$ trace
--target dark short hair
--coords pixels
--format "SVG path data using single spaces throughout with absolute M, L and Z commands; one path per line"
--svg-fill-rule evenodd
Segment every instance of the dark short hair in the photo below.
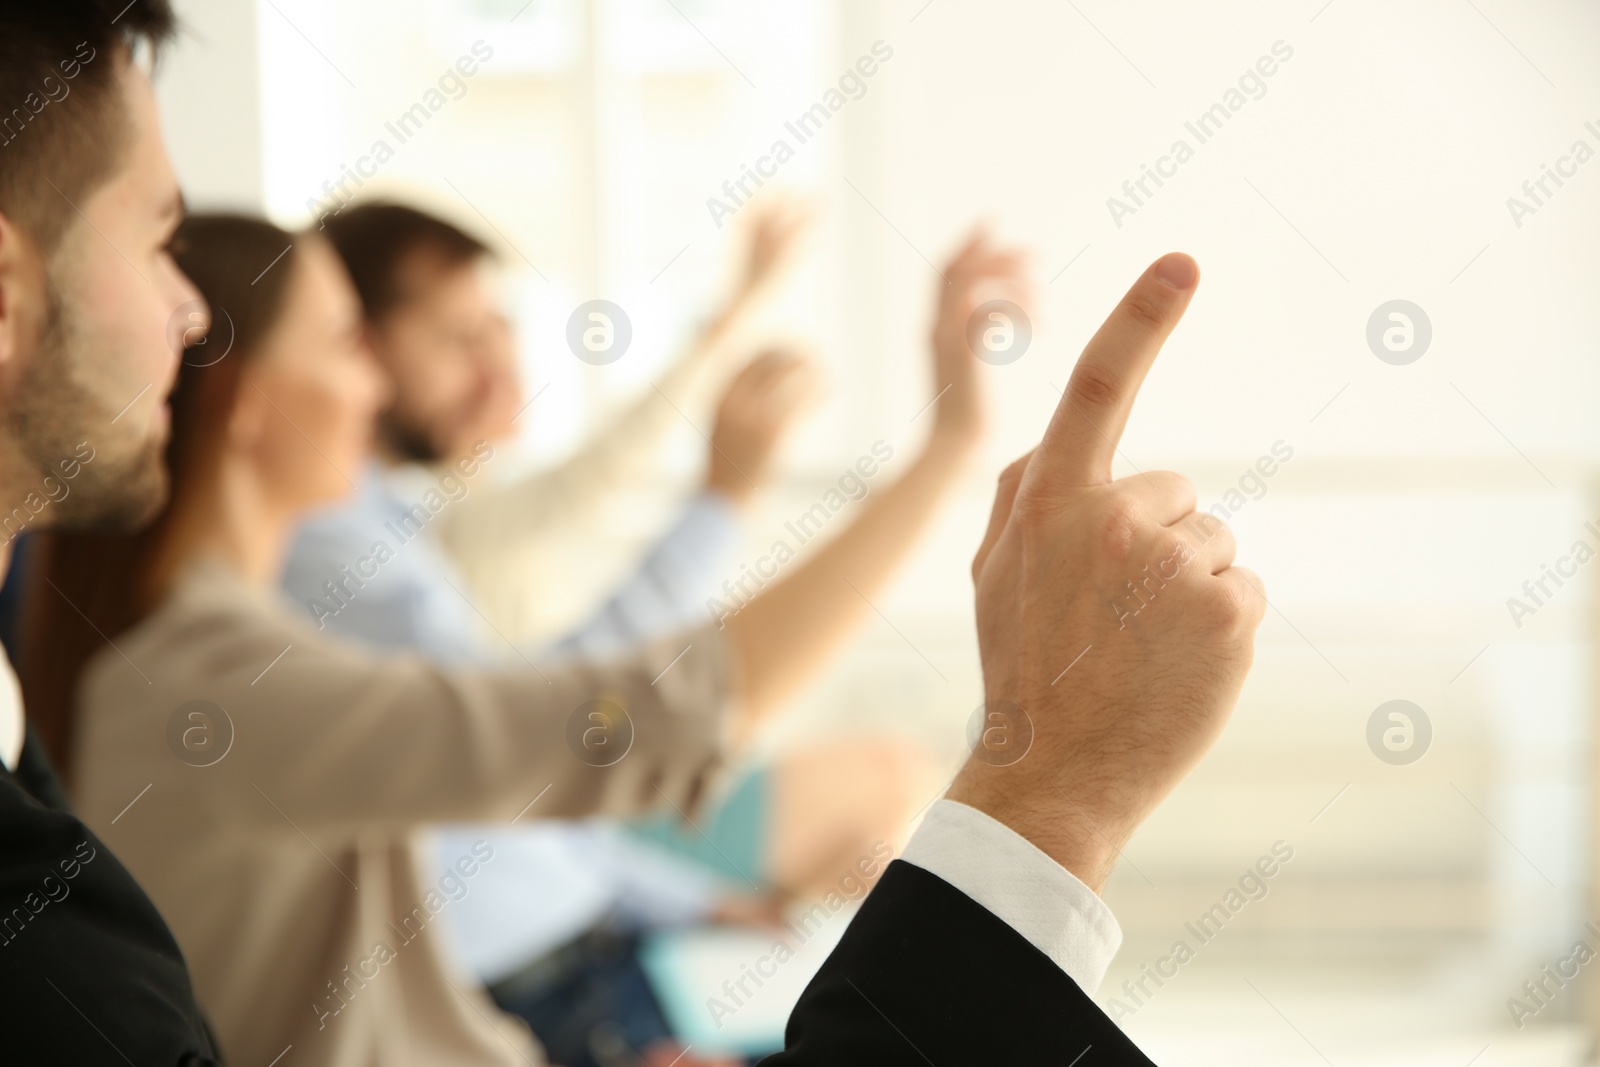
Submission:
M 408 299 L 403 283 L 404 271 L 422 255 L 431 257 L 436 265 L 448 270 L 494 254 L 486 243 L 442 219 L 402 204 L 387 202 L 369 202 L 342 211 L 324 222 L 324 231 L 347 266 L 368 320 L 377 321 Z
M 113 176 L 129 144 L 126 108 L 117 91 L 117 67 L 142 43 L 157 48 L 174 34 L 177 21 L 167 0 L 0 0 L 0 211 L 27 233 L 46 255 L 53 251 L 77 211 L 73 206 Z

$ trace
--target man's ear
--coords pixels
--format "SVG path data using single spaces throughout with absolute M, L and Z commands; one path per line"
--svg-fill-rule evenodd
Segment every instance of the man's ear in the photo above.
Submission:
M 0 212 L 0 382 L 9 385 L 29 362 L 38 343 L 47 307 L 47 297 L 42 259 L 34 242 L 19 228 L 11 217 Z

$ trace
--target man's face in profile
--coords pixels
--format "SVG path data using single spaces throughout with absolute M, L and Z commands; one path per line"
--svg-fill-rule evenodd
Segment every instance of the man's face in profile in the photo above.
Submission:
M 446 267 L 427 254 L 414 254 L 401 273 L 408 297 L 373 328 L 373 348 L 396 385 L 395 404 L 385 416 L 383 430 L 388 443 L 404 458 L 422 461 L 447 459 L 466 454 L 477 440 L 500 440 L 513 432 L 512 422 L 523 402 L 511 328 L 502 308 L 498 274 L 486 259 Z
M 61 477 L 63 461 L 79 460 L 73 491 L 38 518 L 55 526 L 134 525 L 151 517 L 165 500 L 166 480 L 162 451 L 169 430 L 166 402 L 179 361 L 166 336 L 170 319 L 189 303 L 203 325 L 209 319 L 196 289 L 175 266 L 167 247 L 183 211 L 177 182 L 164 147 L 153 89 L 145 72 L 124 56 L 117 58 L 123 140 L 111 177 L 74 204 L 73 218 L 57 248 L 43 256 L 37 345 L 7 370 L 5 427 L 10 449 L 20 462 L 12 468 L 16 492 L 28 493 L 50 475 Z

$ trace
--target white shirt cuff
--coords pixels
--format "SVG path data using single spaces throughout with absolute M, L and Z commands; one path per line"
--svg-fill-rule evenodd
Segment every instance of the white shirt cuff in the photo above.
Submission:
M 949 883 L 1006 923 L 1055 962 L 1087 994 L 1094 995 L 1122 942 L 1122 931 L 1111 911 L 1094 891 L 1024 837 L 981 811 L 956 801 L 937 800 L 900 857 Z
M 4 648 L 0 645 L 0 760 L 8 770 L 16 771 L 19 763 L 21 752 L 25 742 L 25 723 L 20 685 Z

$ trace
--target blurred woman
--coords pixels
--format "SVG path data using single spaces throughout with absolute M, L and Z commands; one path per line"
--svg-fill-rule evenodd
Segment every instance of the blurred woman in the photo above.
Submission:
M 983 425 L 979 385 L 964 326 L 983 289 L 1019 277 L 1019 261 L 976 238 L 947 268 L 932 364 L 940 391 L 926 444 L 895 480 L 852 506 L 853 522 L 726 619 L 606 662 L 566 661 L 517 669 L 446 669 L 411 656 L 383 656 L 329 639 L 274 594 L 292 529 L 310 507 L 344 496 L 366 455 L 385 391 L 361 341 L 356 294 L 325 241 L 242 217 L 194 217 L 180 231 L 176 256 L 216 312 L 210 337 L 192 337 L 171 401 L 170 504 L 145 532 L 129 536 L 63 532 L 46 548 L 30 634 L 28 706 L 78 782 L 80 803 L 172 922 L 230 1059 L 267 1064 L 293 1046 L 295 1064 L 536 1063 L 529 1035 L 453 975 L 431 924 L 467 893 L 493 848 L 471 848 L 444 870 L 423 869 L 410 835 L 423 822 L 565 816 L 671 807 L 689 813 L 736 741 L 835 652 L 973 454 Z M 385 533 L 349 572 L 374 581 L 408 538 L 402 528 Z

